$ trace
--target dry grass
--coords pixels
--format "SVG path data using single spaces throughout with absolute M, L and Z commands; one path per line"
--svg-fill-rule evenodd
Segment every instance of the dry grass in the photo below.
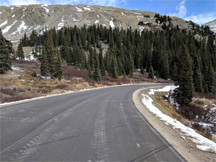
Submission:
M 48 94 L 63 93 L 66 91 L 77 91 L 80 89 L 86 89 L 91 88 L 108 86 L 126 84 L 132 83 L 155 82 L 171 82 L 173 81 L 168 81 L 161 79 L 154 79 L 156 80 L 149 79 L 147 74 L 143 75 L 136 71 L 134 72 L 134 76 L 135 77 L 131 78 L 120 76 L 116 79 L 112 78 L 107 75 L 101 77 L 101 81 L 97 82 L 95 80 L 91 79 L 86 80 L 86 76 L 87 70 L 81 70 L 77 67 L 72 66 L 68 66 L 64 62 L 62 66 L 63 70 L 63 78 L 60 82 L 56 79 L 43 79 L 39 77 L 33 77 L 32 74 L 34 71 L 38 74 L 40 74 L 40 62 L 13 60 L 12 62 L 12 66 L 19 67 L 19 70 L 10 71 L 5 74 L 0 74 L 1 78 L 0 83 L 2 87 L 11 89 L 3 90 L 0 94 L 2 99 L 1 102 L 8 102 L 20 100 L 33 97 L 46 95 Z
M 165 96 L 168 92 L 156 92 L 154 98 L 153 96 L 154 102 L 154 104 L 165 114 L 175 119 L 175 118 L 182 123 L 187 126 L 189 126 L 189 122 L 187 121 L 190 121 L 193 129 L 198 133 L 216 142 L 216 138 L 210 133 L 216 134 L 216 125 L 213 121 L 212 119 L 214 119 L 216 114 L 210 113 L 209 109 L 210 110 L 213 106 L 209 104 L 216 103 L 215 102 L 215 100 L 209 99 L 198 98 L 198 96 L 194 97 L 192 102 L 190 106 L 180 106 L 179 109 L 175 109 L 177 108 L 164 100 L 167 99 L 165 100 L 169 99 Z M 204 127 L 203 125 L 197 124 L 201 122 L 211 124 L 214 126 L 212 127 Z M 199 96 L 207 96 L 204 94 L 199 94 Z M 208 104 L 210 105 L 207 107 L 203 107 Z
M 176 107 L 170 104 L 168 103 L 170 102 L 166 102 L 163 98 L 160 97 L 167 94 L 167 92 L 155 92 L 155 95 L 152 97 L 154 102 L 153 102 L 160 110 L 160 111 L 174 119 L 176 119 L 182 123 L 187 126 L 189 125 L 189 123 L 187 120 L 186 121 L 184 117 L 176 112 Z

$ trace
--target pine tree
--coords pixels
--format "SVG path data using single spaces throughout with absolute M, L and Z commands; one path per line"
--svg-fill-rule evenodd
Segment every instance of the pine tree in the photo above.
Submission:
M 178 73 L 179 77 L 178 78 L 178 82 L 175 84 L 178 85 L 180 86 L 174 90 L 174 95 L 180 105 L 189 105 L 192 100 L 193 96 L 194 89 L 193 78 L 192 64 L 192 60 L 188 53 L 187 48 L 184 44 L 181 50 L 180 57 L 183 61 L 179 61 L 178 64 Z
M 202 75 L 199 69 L 196 69 L 193 75 L 194 81 L 194 90 L 197 92 L 203 92 L 202 83 Z
M 101 76 L 105 76 L 105 72 L 104 61 L 103 62 L 102 60 L 100 69 L 101 75 Z
M 98 82 L 99 81 L 101 81 L 101 75 L 99 67 L 99 62 L 100 61 L 96 60 L 95 65 L 96 65 L 93 75 L 94 80 Z
M 62 66 L 61 62 L 62 62 L 59 54 L 57 52 L 57 56 L 55 66 L 55 70 L 54 77 L 57 78 L 58 78 L 59 82 L 62 78 L 63 73 Z
M 40 69 L 42 77 L 43 76 L 47 76 L 48 70 L 48 62 L 45 48 L 43 47 L 41 58 L 41 65 Z
M 3 73 L 9 70 L 11 70 L 11 61 L 8 47 L 7 46 L 6 41 L 2 34 L 1 29 L 0 27 L 0 73 Z
M 131 79 L 133 77 L 134 67 L 134 60 L 132 54 L 130 56 L 130 62 L 129 66 L 130 70 L 129 73 Z
M 95 64 L 94 56 L 94 52 L 92 48 L 90 46 L 89 50 L 89 54 L 90 53 L 88 57 L 88 59 L 91 69 L 94 70 Z
M 55 69 L 55 63 L 56 51 L 53 46 L 53 43 L 52 36 L 53 35 L 49 34 L 48 39 L 45 45 L 45 48 L 47 56 L 49 71 L 51 75 L 52 79 L 54 76 L 53 76 Z
M 17 56 L 20 60 L 24 60 L 24 55 L 22 42 L 20 42 L 18 46 L 17 52 Z
M 203 88 L 202 83 L 203 85 L 202 81 L 202 77 L 203 77 L 201 72 L 200 63 L 197 56 L 194 56 L 193 67 L 193 74 L 194 90 L 197 92 L 203 92 Z
M 87 78 L 92 78 L 93 77 L 92 74 L 90 65 L 88 63 L 87 68 L 88 72 L 87 73 Z
M 114 78 L 118 78 L 117 69 L 117 64 L 114 58 L 112 58 L 110 64 L 110 68 L 109 72 L 111 77 Z
M 209 93 L 215 94 L 216 92 L 215 93 L 216 89 L 216 85 L 214 84 L 216 84 L 216 80 L 213 67 L 211 62 L 210 62 L 207 73 L 208 74 L 206 78 L 205 79 L 206 82 L 208 87 Z
M 177 81 L 177 75 L 178 77 L 177 72 L 177 67 L 175 61 L 173 66 L 172 73 L 172 79 L 173 81 Z
M 62 59 L 65 59 L 68 65 L 71 65 L 72 63 L 72 58 L 71 51 L 68 40 L 66 39 L 64 39 L 63 46 L 61 48 L 61 55 Z
M 169 76 L 169 68 L 168 57 L 166 53 L 164 53 L 164 55 L 162 59 L 161 68 L 160 77 L 167 80 Z
M 149 72 L 148 76 L 149 75 L 148 77 L 152 79 L 154 79 L 154 70 L 152 66 L 150 66 Z
M 141 67 L 141 71 L 140 69 L 141 74 L 144 74 L 144 69 L 142 65 Z

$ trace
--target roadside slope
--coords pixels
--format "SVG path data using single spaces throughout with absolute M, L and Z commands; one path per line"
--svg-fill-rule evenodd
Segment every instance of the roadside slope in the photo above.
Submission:
M 187 161 L 204 161 L 208 162 L 212 161 L 212 162 L 216 160 L 216 158 L 215 154 L 198 150 L 196 147 L 196 146 L 192 141 L 187 139 L 183 139 L 180 134 L 180 131 L 176 129 L 173 129 L 172 126 L 168 125 L 167 125 L 158 118 L 151 113 L 143 104 L 141 100 L 143 98 L 140 94 L 144 92 L 144 93 L 148 92 L 151 87 L 147 87 L 149 88 L 145 88 L 137 90 L 133 93 L 133 101 L 135 105 L 140 112 L 156 130 L 173 146 Z M 162 86 L 158 86 L 157 88 L 162 88 Z M 156 88 L 155 86 L 154 89 Z

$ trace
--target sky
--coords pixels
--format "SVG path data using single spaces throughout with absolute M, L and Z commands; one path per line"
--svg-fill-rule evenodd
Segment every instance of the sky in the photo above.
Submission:
M 80 4 L 95 5 L 109 6 L 128 9 L 134 10 L 151 11 L 164 15 L 176 16 L 182 18 L 186 20 L 190 20 L 200 25 L 216 19 L 216 0 L 0 0 L 0 6 L 20 5 L 35 4 L 67 4 L 76 5 Z

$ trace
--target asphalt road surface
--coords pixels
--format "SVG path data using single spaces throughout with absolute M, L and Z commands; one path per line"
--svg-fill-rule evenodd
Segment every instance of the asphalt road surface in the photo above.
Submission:
M 144 84 L 142 85 L 135 85 L 119 86 L 63 95 L 59 96 L 41 99 L 0 108 L 1 140 L 0 138 L 1 157 L 0 161 L 90 161 L 169 161 L 184 161 L 186 160 L 158 133 L 136 109 L 132 100 L 132 95 L 135 90 L 143 87 L 158 86 L 157 84 Z

